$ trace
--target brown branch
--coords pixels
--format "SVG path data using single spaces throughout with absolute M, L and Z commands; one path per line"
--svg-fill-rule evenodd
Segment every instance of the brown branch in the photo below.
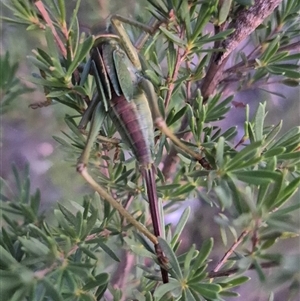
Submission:
M 168 74 L 167 81 L 167 93 L 165 99 L 165 103 L 164 101 L 165 108 L 167 108 L 169 104 L 171 98 L 175 85 L 174 83 L 175 81 L 178 77 L 179 70 L 182 63 L 187 54 L 187 52 L 185 52 L 181 55 L 180 53 L 180 49 L 178 49 L 176 59 L 175 66 L 172 74 L 171 75 L 170 77 Z
M 248 230 L 244 230 L 241 234 L 236 241 L 224 255 L 217 265 L 214 269 L 213 272 L 218 272 L 223 265 L 225 264 L 228 259 L 232 254 L 234 251 L 240 244 L 250 231 Z
M 250 6 L 249 8 L 245 8 L 239 12 L 237 17 L 229 26 L 229 28 L 234 28 L 235 30 L 222 44 L 224 48 L 224 52 L 218 55 L 215 62 L 219 65 L 236 49 L 238 45 L 256 29 L 274 10 L 283 0 L 268 0 L 270 1 L 262 0 L 256 0 L 254 5 Z
M 208 273 L 208 277 L 211 278 L 223 277 L 230 276 L 236 273 L 241 269 L 238 268 L 232 268 L 227 270 L 221 271 L 217 271 L 219 272 L 212 271 Z M 280 263 L 275 261 L 270 261 L 272 262 L 266 262 L 260 263 L 261 268 L 265 269 L 268 268 L 278 267 Z M 256 268 L 256 265 L 252 264 L 251 264 L 248 269 L 248 270 L 252 270 Z
M 176 167 L 180 159 L 179 158 L 177 155 L 177 151 L 173 145 L 172 145 L 170 150 L 168 154 L 165 158 L 163 164 L 162 172 L 166 180 L 170 179 L 171 175 L 175 173 Z M 176 137 L 180 139 L 183 136 L 181 135 L 176 135 L 178 136 Z M 184 119 L 186 119 L 185 117 Z
M 228 59 L 228 57 L 226 57 L 220 64 L 216 64 L 213 58 L 211 61 L 208 68 L 208 71 L 200 86 L 201 94 L 203 98 L 203 103 L 206 103 L 209 97 L 214 94 L 216 89 L 221 81 L 222 81 L 224 77 L 223 70 L 226 63 Z M 214 58 L 215 56 L 211 57 Z
M 300 41 L 299 41 L 292 43 L 288 45 L 282 46 L 278 49 L 278 52 L 289 51 L 293 51 L 300 52 Z
M 126 286 L 128 283 L 129 278 L 129 274 L 131 270 L 135 263 L 135 257 L 130 250 L 125 250 L 124 254 L 121 261 L 118 265 L 118 269 L 114 272 L 113 277 L 111 281 L 113 287 L 118 289 L 123 292 L 127 291 L 126 290 Z M 126 294 L 124 293 L 121 300 L 125 301 L 126 297 Z
M 165 99 L 165 103 L 164 101 L 165 108 L 167 108 L 169 104 L 175 85 L 174 83 L 175 81 L 178 77 L 180 67 L 183 62 L 188 54 L 188 50 L 186 49 L 181 55 L 180 52 L 180 48 L 178 47 L 177 51 L 175 64 L 174 69 L 171 75 L 169 74 L 168 73 L 167 82 L 167 93 Z M 176 29 L 178 34 L 181 39 L 183 38 L 184 32 L 180 26 L 176 26 Z
M 227 80 L 227 76 L 232 73 L 242 72 L 248 70 L 246 69 L 253 68 L 255 66 L 256 62 L 256 60 L 254 59 L 250 60 L 249 59 L 246 63 L 242 61 L 231 67 L 225 70 L 224 73 L 224 74 L 228 75 L 222 80 Z
M 56 31 L 53 25 L 53 23 L 50 17 L 41 0 L 39 0 L 35 2 L 35 5 L 39 11 L 45 21 L 50 28 L 54 37 L 55 41 L 60 51 L 64 58 L 65 57 L 67 56 L 67 52 L 65 47 L 59 36 Z
M 205 102 L 210 95 L 214 94 L 216 89 L 223 78 L 223 69 L 229 56 L 245 38 L 246 38 L 269 16 L 280 3 L 283 0 L 271 0 L 267 1 L 263 0 L 256 0 L 254 5 L 248 8 L 246 8 L 240 11 L 236 19 L 229 24 L 228 29 L 233 28 L 236 30 L 222 43 L 224 50 L 225 51 L 212 57 L 208 71 L 206 76 L 203 81 L 201 85 L 201 92 Z
M 227 78 L 228 74 L 233 73 L 246 71 L 247 69 L 255 67 L 256 61 L 255 59 L 250 59 L 251 55 L 250 53 L 248 56 L 249 60 L 245 63 L 246 62 L 242 61 L 233 66 L 229 68 L 224 71 L 227 75 L 225 76 L 224 77 L 223 81 L 227 80 Z M 277 53 L 288 52 L 294 51 L 299 52 L 300 50 L 300 41 L 298 41 L 288 45 L 282 46 L 278 49 Z

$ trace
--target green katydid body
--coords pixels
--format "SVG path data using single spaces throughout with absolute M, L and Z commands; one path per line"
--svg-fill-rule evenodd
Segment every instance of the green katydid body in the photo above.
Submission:
M 139 73 L 127 58 L 126 53 L 119 47 L 121 46 L 110 38 L 107 42 L 102 40 L 101 44 L 92 50 L 91 58 L 95 64 L 98 79 L 98 85 L 105 83 L 100 89 L 104 92 L 105 97 L 104 101 L 108 103 L 104 104 L 109 115 L 113 121 L 123 140 L 131 149 L 141 166 L 146 166 L 153 163 L 154 142 L 153 125 L 151 111 L 146 97 L 143 91 L 139 86 L 139 81 L 143 76 Z
M 96 107 L 102 107 L 108 114 L 113 121 L 122 139 L 131 149 L 139 164 L 142 175 L 146 185 L 149 204 L 153 227 L 153 232 L 156 237 L 161 236 L 162 232 L 159 218 L 158 201 L 156 190 L 155 175 L 155 168 L 153 164 L 154 144 L 154 139 L 152 115 L 149 103 L 143 89 L 143 85 L 150 85 L 149 89 L 155 91 L 151 83 L 143 77 L 142 73 L 132 63 L 119 40 L 119 37 L 111 34 L 103 34 L 98 38 L 94 48 L 91 50 L 91 61 L 92 71 L 95 78 L 100 102 L 96 103 L 92 102 L 86 112 L 94 111 L 94 116 L 98 110 Z M 86 165 L 89 154 L 89 150 L 99 130 L 99 123 L 89 136 L 87 145 L 79 161 Z M 168 273 L 162 268 L 162 274 L 163 282 L 168 282 Z M 161 253 L 157 244 L 156 248 L 157 254 Z M 84 116 L 82 120 L 88 120 Z

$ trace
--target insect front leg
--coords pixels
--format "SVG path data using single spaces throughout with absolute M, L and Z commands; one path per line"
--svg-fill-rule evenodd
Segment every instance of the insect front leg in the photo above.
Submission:
M 107 114 L 104 109 L 102 102 L 98 102 L 94 111 L 92 114 L 91 126 L 84 149 L 78 161 L 78 164 L 82 164 L 87 165 L 90 154 L 90 152 L 98 134 L 101 127 L 105 119 Z M 85 116 L 85 114 L 84 113 L 83 118 L 87 119 L 91 118 L 89 116 Z M 91 113 L 87 109 L 86 113 Z
M 143 30 L 143 33 L 142 33 L 134 44 L 134 51 L 138 50 L 139 51 L 143 46 L 147 40 L 149 36 L 150 35 L 154 34 L 154 33 L 158 28 L 161 25 L 162 21 L 159 21 L 157 18 L 153 17 L 150 20 L 147 25 L 137 21 L 118 15 L 112 15 L 111 18 L 111 22 L 118 33 L 119 36 L 121 36 L 123 41 L 125 36 L 126 37 L 125 41 L 129 46 L 128 39 L 131 45 L 132 44 L 127 34 L 122 25 L 122 23 L 128 24 L 141 29 Z

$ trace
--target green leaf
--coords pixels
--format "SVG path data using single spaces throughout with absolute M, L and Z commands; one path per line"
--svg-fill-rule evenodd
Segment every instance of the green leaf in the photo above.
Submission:
M 73 28 L 75 22 L 78 22 L 77 16 L 79 8 L 80 8 L 81 0 L 77 0 L 76 3 L 76 5 L 72 13 L 72 15 L 69 22 L 69 28 Z
M 58 0 L 59 9 L 60 13 L 60 19 L 61 23 L 65 23 L 66 21 L 66 14 L 65 1 L 61 0 Z
M 182 195 L 184 195 L 191 192 L 192 191 L 196 188 L 196 184 L 194 183 L 188 183 L 184 185 L 183 185 L 179 188 L 172 192 L 172 197 L 178 197 Z
M 65 77 L 66 79 L 71 77 L 71 76 L 75 70 L 84 59 L 90 51 L 94 43 L 94 38 L 93 36 L 89 36 L 89 37 L 85 39 L 85 41 L 80 43 L 72 62 L 68 69 Z M 81 39 L 82 40 L 86 37 L 84 36 L 86 35 L 82 34 Z
M 217 144 L 216 149 L 216 165 L 221 169 L 223 165 L 224 159 L 224 149 L 225 139 L 224 137 L 220 137 Z
M 98 217 L 98 210 L 96 209 L 92 209 L 91 215 L 88 216 L 87 219 L 86 231 L 86 235 L 90 234 L 90 233 L 95 225 Z
M 65 217 L 71 224 L 75 226 L 77 222 L 77 220 L 74 214 L 64 206 L 62 204 L 58 203 L 58 206 L 60 210 Z
M 197 268 L 201 267 L 208 257 L 212 249 L 213 245 L 213 238 L 208 239 L 210 240 L 205 240 L 202 245 L 198 255 L 193 264 L 194 269 L 199 269 Z
M 166 299 L 162 299 L 166 294 L 172 291 L 178 289 L 176 290 L 181 289 L 181 285 L 180 282 L 175 279 L 171 279 L 170 282 L 159 286 L 155 291 L 153 296 L 159 300 L 164 300 Z
M 103 242 L 98 242 L 98 244 L 112 259 L 118 262 L 120 262 L 120 260 L 113 250 L 109 247 L 108 246 L 108 245 Z
M 216 284 L 206 283 L 200 283 L 196 284 L 190 284 L 189 287 L 190 289 L 195 291 L 205 298 L 207 298 L 211 300 L 218 299 L 218 294 L 221 290 L 221 286 Z
M 179 263 L 175 254 L 167 242 L 163 238 L 159 237 L 158 236 L 158 240 L 159 244 L 163 251 L 165 255 L 168 259 L 169 261 L 169 265 L 171 266 L 171 270 L 170 268 L 169 272 L 172 276 L 173 275 L 174 278 L 180 280 L 183 278 L 181 270 Z
M 14 292 L 13 291 L 9 300 L 10 301 L 18 301 L 22 300 L 22 299 L 27 293 L 28 287 L 23 287 L 25 286 L 17 288 Z
M 261 143 L 262 142 L 258 141 L 247 146 L 233 157 L 223 168 L 227 170 L 225 171 L 232 171 L 236 169 L 240 169 L 243 167 L 250 166 L 256 163 L 256 158 L 260 151 Z
M 18 239 L 22 244 L 26 251 L 34 255 L 39 256 L 44 256 L 48 254 L 50 250 L 49 249 L 46 245 L 42 243 L 38 240 L 37 239 L 32 237 L 28 239 L 21 237 L 18 238 Z
M 96 276 L 95 276 L 93 280 L 87 282 L 82 289 L 85 291 L 88 291 L 98 286 L 107 285 L 108 282 L 110 277 L 108 273 L 101 273 Z
M 216 5 L 216 3 L 211 3 L 213 2 L 206 3 L 204 2 L 201 6 L 198 15 L 197 20 L 195 25 L 194 30 L 191 37 L 191 41 L 193 42 L 199 37 L 201 37 L 201 32 L 203 28 L 207 23 L 211 16 L 211 14 L 214 8 L 214 5 Z
M 273 146 L 274 147 L 276 147 L 281 146 L 286 147 L 292 143 L 299 141 L 300 133 L 300 127 L 298 126 L 291 129 L 280 138 Z
M 184 289 L 182 293 L 183 293 L 182 296 L 182 301 L 199 301 L 199 300 L 198 296 L 197 296 L 191 292 L 192 291 L 188 288 L 187 288 L 185 289 Z
M 270 59 L 274 56 L 277 51 L 279 47 L 279 45 L 280 35 L 277 35 L 275 39 L 270 43 L 262 55 L 260 59 L 262 61 L 266 63 L 270 61 Z
M 190 270 L 192 269 L 191 262 L 193 258 L 197 255 L 198 255 L 198 251 L 195 250 L 195 245 L 192 245 L 190 249 L 187 253 L 185 257 L 184 264 L 184 270 L 183 275 L 186 280 L 189 276 Z
M 160 25 L 160 30 L 173 42 L 179 46 L 184 47 L 186 43 L 185 41 L 181 39 L 176 35 L 172 33 L 165 28 L 161 26 Z
M 83 215 L 81 211 L 78 211 L 76 215 L 75 231 L 76 231 L 78 237 L 80 238 L 82 234 L 84 224 L 83 221 Z
M 182 214 L 178 223 L 173 233 L 173 238 L 171 244 L 173 247 L 176 244 L 186 224 L 190 214 L 190 207 L 187 207 Z
M 57 220 L 60 225 L 65 232 L 65 233 L 73 238 L 77 238 L 77 235 L 75 231 L 74 232 L 74 228 L 70 227 L 68 223 L 65 219 L 65 217 L 62 213 L 62 212 L 58 210 L 54 210 L 54 213 Z
M 264 141 L 263 146 L 266 147 L 272 142 L 273 142 L 273 141 L 278 134 L 282 127 L 282 121 L 280 121 L 277 125 L 273 127 L 271 131 L 267 134 Z
M 273 206 L 275 208 L 281 207 L 281 206 L 285 204 L 285 202 L 289 200 L 292 196 L 292 195 L 296 193 L 299 188 L 300 182 L 300 177 L 299 177 L 297 178 L 296 178 L 287 185 L 280 193 Z
M 219 12 L 218 25 L 219 25 L 223 24 L 226 20 L 229 14 L 229 13 L 231 6 L 232 0 L 223 0 L 225 1 L 221 2 L 221 6 L 219 10 Z
M 256 185 L 260 185 L 265 183 L 276 182 L 280 180 L 281 178 L 281 174 L 277 172 L 273 171 L 263 170 L 253 170 L 249 171 L 235 171 L 230 174 L 234 175 L 240 180 L 247 183 Z
M 215 187 L 214 190 L 222 206 L 222 208 L 229 208 L 232 204 L 232 194 L 227 182 L 226 179 L 221 179 L 218 186 Z
M 241 276 L 236 278 L 230 279 L 224 284 L 228 285 L 228 288 L 230 288 L 234 287 L 239 286 L 244 283 L 250 280 L 252 278 L 245 276 Z M 227 285 L 226 288 L 227 290 Z
M 218 294 L 222 297 L 228 298 L 233 297 L 240 297 L 240 294 L 236 292 L 230 291 L 223 291 L 225 290 L 222 291 Z
M 263 154 L 264 158 L 271 158 L 275 156 L 277 156 L 283 154 L 286 150 L 286 148 L 282 147 L 278 147 L 276 148 L 272 148 L 267 151 Z
M 52 299 L 53 300 L 62 301 L 64 300 L 58 289 L 59 288 L 56 288 L 54 284 L 52 284 L 50 280 L 47 279 L 49 278 L 43 278 L 41 281 L 43 284 L 47 292 Z
M 295 79 L 293 79 L 287 78 L 289 79 L 285 79 L 281 82 L 285 85 L 291 87 L 296 87 L 300 85 L 300 84 L 299 80 Z
M 254 259 L 253 265 L 254 263 L 255 269 L 258 275 L 261 282 L 265 282 L 266 278 L 266 277 L 262 268 L 256 259 L 255 261 Z
M 169 10 L 169 9 L 166 5 L 165 1 L 161 0 L 148 0 L 149 3 L 151 3 L 151 5 L 155 7 L 158 12 L 162 12 L 162 16 L 164 14 L 168 14 Z
M 184 22 L 185 26 L 187 40 L 189 40 L 189 39 L 191 35 L 191 24 L 190 13 L 190 9 L 189 5 L 187 1 L 182 1 L 178 6 L 178 8 L 176 9 L 180 15 L 180 16 Z
M 256 115 L 255 113 L 254 125 L 256 140 L 257 141 L 262 141 L 263 139 L 263 131 L 264 119 L 266 114 L 265 111 L 266 103 L 260 103 L 257 110 Z
M 0 261 L 1 265 L 6 266 L 18 264 L 18 263 L 15 259 L 7 250 L 3 248 L 4 247 L 0 245 L 0 253 L 1 251 Z
M 174 123 L 179 120 L 185 115 L 187 110 L 187 106 L 186 106 L 182 108 L 174 115 L 173 116 L 170 121 L 169 120 L 168 126 L 170 126 Z
M 287 160 L 300 159 L 300 151 L 298 151 L 296 152 L 287 153 L 283 154 L 279 154 L 277 155 L 279 160 Z
M 272 216 L 277 217 L 281 217 L 289 213 L 299 209 L 300 207 L 300 202 L 297 203 L 297 204 L 281 209 L 276 211 L 272 213 Z
M 81 245 L 79 247 L 80 251 L 81 250 L 89 257 L 95 260 L 99 259 L 97 257 L 92 251 L 85 247 Z

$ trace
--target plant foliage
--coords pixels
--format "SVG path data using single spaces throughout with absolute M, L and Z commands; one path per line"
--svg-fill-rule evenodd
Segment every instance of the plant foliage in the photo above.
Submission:
M 291 197 L 298 192 L 300 180 L 300 127 L 295 127 L 281 134 L 282 122 L 271 126 L 266 123 L 266 101 L 262 98 L 253 117 L 248 116 L 251 104 L 244 105 L 245 117 L 242 139 L 237 145 L 232 144 L 238 133 L 237 126 L 233 125 L 225 129 L 218 124 L 233 109 L 234 93 L 251 88 L 262 89 L 270 94 L 279 94 L 264 87 L 274 82 L 293 87 L 299 84 L 298 53 L 294 51 L 297 43 L 300 1 L 285 0 L 251 34 L 253 49 L 249 54 L 240 50 L 232 51 L 230 64 L 224 68 L 213 93 L 207 96 L 204 84 L 213 73 L 214 58 L 223 51 L 222 43 L 235 32 L 228 24 L 244 10 L 255 5 L 255 1 L 225 1 L 148 0 L 147 5 L 146 23 L 151 15 L 160 23 L 140 53 L 145 74 L 155 86 L 160 109 L 168 125 L 192 149 L 204 155 L 212 169 L 205 169 L 188 155 L 171 145 L 167 139 L 157 131 L 156 135 L 155 164 L 164 163 L 164 169 L 158 169 L 157 187 L 163 221 L 166 214 L 178 211 L 183 202 L 189 199 L 198 199 L 217 209 L 213 223 L 217 223 L 225 246 L 232 238 L 235 242 L 224 255 L 215 253 L 213 236 L 201 243 L 199 248 L 192 243 L 182 252 L 182 235 L 190 216 L 190 207 L 184 210 L 178 222 L 173 225 L 165 225 L 165 238 L 159 238 L 159 243 L 168 259 L 169 283 L 161 284 L 158 262 L 152 244 L 97 194 L 84 196 L 81 204 L 72 201 L 57 205 L 52 221 L 40 209 L 40 191 L 31 194 L 28 166 L 23 173 L 13 166 L 14 183 L 1 179 L 1 216 L 3 220 L 0 241 L 1 300 L 15 301 L 68 300 L 124 300 L 128 298 L 142 301 L 161 300 L 226 300 L 239 295 L 234 289 L 251 279 L 245 273 L 254 268 L 261 282 L 266 282 L 265 268 L 281 268 L 282 275 L 271 275 L 274 288 L 287 281 L 292 295 L 299 285 L 298 271 L 293 265 L 297 258 L 287 258 L 285 254 L 273 253 L 271 247 L 281 239 L 292 239 L 298 235 L 293 217 L 300 204 Z M 54 137 L 75 164 L 86 143 L 86 134 L 78 129 L 78 123 L 96 89 L 96 80 L 85 67 L 96 37 L 81 32 L 78 16 L 81 1 L 75 1 L 72 12 L 68 12 L 64 0 L 22 1 L 13 0 L 4 2 L 12 14 L 11 18 L 2 16 L 3 20 L 44 34 L 46 45 L 35 49 L 28 58 L 38 71 L 30 81 L 43 88 L 46 100 L 31 106 L 36 107 L 47 106 L 56 103 L 71 108 L 65 119 L 68 130 Z M 149 224 L 148 212 L 144 189 L 135 160 L 127 155 L 129 150 L 125 144 L 99 137 L 93 148 L 89 164 L 97 181 L 126 206 L 130 198 L 135 201 L 128 209 L 144 226 Z M 18 65 L 9 63 L 9 53 L 1 58 L 1 66 L 8 71 L 1 76 L 2 114 L 6 109 L 7 105 L 21 94 L 20 84 L 14 76 Z M 128 275 L 124 270 L 117 270 L 125 279 L 126 285 L 114 285 L 122 283 L 114 273 L 133 253 L 135 258 Z M 116 128 L 108 117 L 101 130 L 101 136 L 112 138 L 116 136 Z M 142 34 L 142 30 L 125 25 L 135 39 Z M 211 263 L 212 254 L 220 258 L 219 264 Z M 172 161 L 177 154 L 178 158 L 176 167 Z M 229 96 L 224 97 L 226 89 L 231 91 Z

